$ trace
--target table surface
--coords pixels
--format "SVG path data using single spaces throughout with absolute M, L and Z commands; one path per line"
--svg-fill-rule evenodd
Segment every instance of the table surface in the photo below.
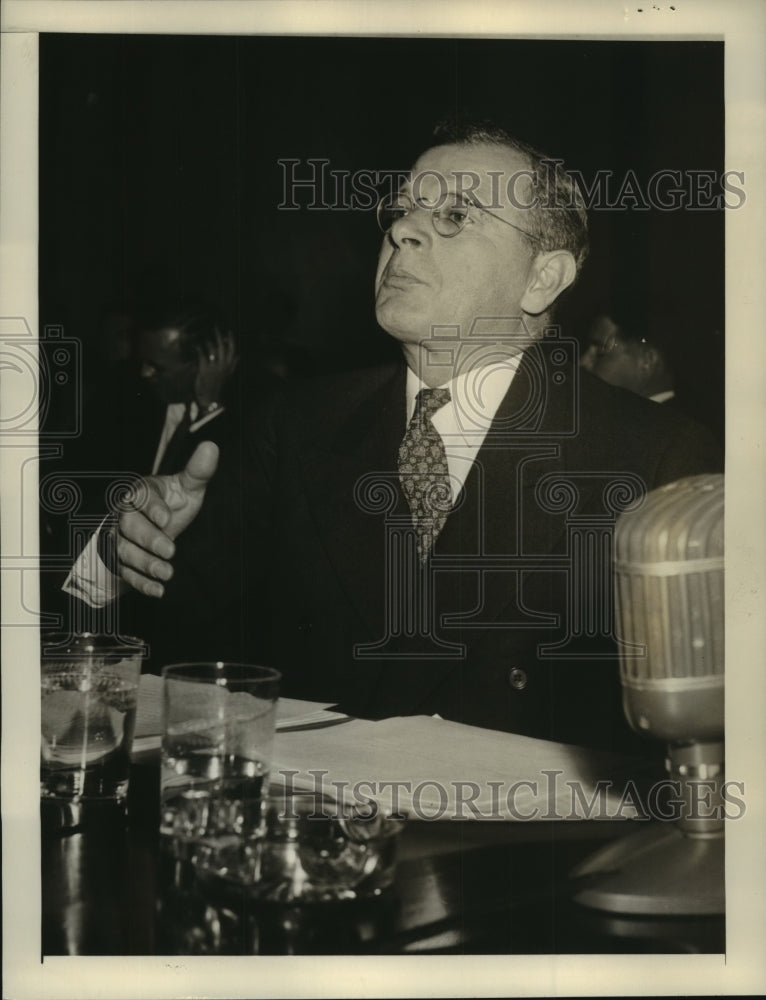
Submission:
M 402 836 L 394 886 L 382 896 L 371 900 L 300 906 L 262 904 L 258 910 L 245 898 L 214 898 L 170 877 L 158 853 L 159 775 L 156 763 L 133 764 L 127 816 L 113 806 L 88 806 L 75 826 L 62 826 L 60 811 L 44 802 L 42 812 L 42 950 L 44 955 L 213 954 L 515 954 L 724 952 L 725 926 L 723 917 L 642 917 L 604 913 L 578 905 L 572 899 L 571 868 L 608 841 L 635 833 L 636 823 L 624 821 L 409 821 Z

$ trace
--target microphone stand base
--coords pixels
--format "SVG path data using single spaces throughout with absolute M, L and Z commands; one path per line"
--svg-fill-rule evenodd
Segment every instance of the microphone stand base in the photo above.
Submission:
M 724 834 L 703 838 L 685 836 L 674 823 L 658 823 L 606 846 L 574 869 L 570 876 L 575 901 L 588 907 L 620 913 L 655 915 L 712 915 L 725 913 L 724 860 Z

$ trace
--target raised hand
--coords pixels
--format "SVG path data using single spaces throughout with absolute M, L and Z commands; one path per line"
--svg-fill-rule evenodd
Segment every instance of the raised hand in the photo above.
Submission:
M 206 488 L 217 467 L 218 461 L 218 447 L 213 443 L 205 440 L 197 447 L 183 471 L 175 475 L 149 477 L 140 481 L 119 517 L 113 530 L 118 574 L 127 585 L 145 595 L 158 598 L 164 594 L 164 583 L 173 576 L 173 568 L 170 561 L 175 553 L 174 540 L 197 516 L 204 500 Z
M 202 415 L 215 409 L 221 403 L 224 387 L 236 368 L 238 360 L 233 334 L 229 332 L 224 334 L 216 327 L 213 341 L 197 348 L 197 371 L 194 388 L 195 398 Z

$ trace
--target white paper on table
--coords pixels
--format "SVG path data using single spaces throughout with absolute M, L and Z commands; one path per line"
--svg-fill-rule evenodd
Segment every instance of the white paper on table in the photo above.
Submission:
M 279 732 L 281 728 L 343 718 L 340 713 L 327 711 L 329 704 L 280 698 L 277 708 L 277 723 L 271 779 L 276 784 L 290 783 L 296 788 L 314 789 L 321 783 L 323 790 L 337 799 L 339 792 L 330 782 L 345 782 L 344 796 L 349 802 L 372 797 L 387 809 L 427 818 L 524 819 L 587 818 L 587 804 L 593 798 L 598 781 L 615 781 L 593 808 L 598 819 L 616 815 L 627 820 L 635 814 L 629 802 L 621 804 L 626 785 L 616 779 L 628 773 L 629 762 L 619 757 L 569 745 L 464 725 L 432 716 L 396 717 L 379 721 L 356 720 L 300 732 Z M 158 749 L 162 720 L 162 677 L 144 674 L 140 682 L 134 754 Z M 406 782 L 396 792 L 386 782 Z
M 535 820 L 588 818 L 587 803 L 592 799 L 598 782 L 614 780 L 613 786 L 604 786 L 594 805 L 590 818 L 634 818 L 635 795 L 622 799 L 630 787 L 613 776 L 627 773 L 629 762 L 616 756 L 563 744 L 469 726 L 431 717 L 394 717 L 376 722 L 358 720 L 321 730 L 276 734 L 271 780 L 310 790 L 320 785 L 325 793 L 351 801 L 373 798 L 385 808 L 421 818 Z M 390 782 L 405 782 L 395 792 Z M 332 786 L 332 781 L 345 783 L 342 789 Z

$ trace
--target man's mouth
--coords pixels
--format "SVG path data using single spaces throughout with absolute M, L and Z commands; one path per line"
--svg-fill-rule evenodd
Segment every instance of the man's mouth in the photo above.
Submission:
M 384 285 L 401 288 L 405 288 L 424 283 L 418 278 L 407 270 L 400 268 L 392 268 L 386 274 L 384 280 Z

